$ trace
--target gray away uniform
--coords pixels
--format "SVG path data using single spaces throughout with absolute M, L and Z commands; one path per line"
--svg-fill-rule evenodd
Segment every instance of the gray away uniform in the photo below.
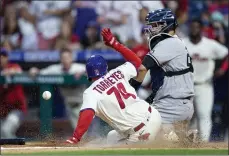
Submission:
M 153 94 L 145 100 L 150 103 L 160 112 L 162 119 L 162 124 L 171 124 L 179 121 L 190 120 L 193 114 L 193 101 L 194 91 L 193 70 L 191 60 L 188 53 L 187 49 L 182 41 L 176 36 L 171 36 L 164 34 L 162 34 L 153 38 L 153 42 L 151 39 L 150 51 L 143 60 L 143 64 L 146 68 L 150 70 L 152 83 L 152 88 Z

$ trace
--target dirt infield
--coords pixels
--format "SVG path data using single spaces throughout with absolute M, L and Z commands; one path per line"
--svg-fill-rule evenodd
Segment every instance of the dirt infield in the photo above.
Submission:
M 17 146 L 11 146 L 5 145 L 1 147 L 2 154 L 6 154 L 17 153 L 23 154 L 33 153 L 48 152 L 75 151 L 80 151 L 101 150 L 133 150 L 138 149 L 136 150 L 147 149 L 194 149 L 207 149 L 211 150 L 224 149 L 228 150 L 228 144 L 226 143 L 200 143 L 186 144 L 186 145 L 182 143 L 170 143 L 172 142 L 163 143 L 157 142 L 148 144 L 144 144 L 128 145 L 112 147 L 97 146 L 93 146 L 93 145 L 89 146 L 85 143 L 81 143 L 80 145 L 75 145 L 71 146 L 63 144 L 59 142 L 29 142 L 25 144 L 27 145 Z

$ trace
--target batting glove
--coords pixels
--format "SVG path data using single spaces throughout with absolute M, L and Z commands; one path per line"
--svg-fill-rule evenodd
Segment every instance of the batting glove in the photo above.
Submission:
M 80 141 L 76 138 L 74 137 L 71 138 L 65 141 L 65 143 L 72 144 L 76 144 Z
M 115 48 L 114 47 L 117 42 L 118 42 L 112 33 L 109 28 L 106 28 L 102 29 L 101 35 L 102 35 L 104 43 L 108 46 Z

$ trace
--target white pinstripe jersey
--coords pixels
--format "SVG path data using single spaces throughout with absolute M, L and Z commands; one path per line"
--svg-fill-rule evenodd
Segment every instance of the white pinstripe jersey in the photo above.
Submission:
M 222 45 L 216 41 L 211 39 L 209 39 L 203 36 L 200 42 L 196 44 L 193 44 L 190 40 L 189 38 L 185 38 L 184 41 L 190 53 L 190 55 L 193 59 L 194 73 L 194 81 L 197 83 L 204 83 L 211 80 L 212 79 L 215 67 L 215 60 L 225 58 L 228 53 L 228 49 L 223 45 Z
M 96 115 L 102 119 L 110 125 L 116 130 L 120 132 L 125 132 L 138 125 L 149 115 L 148 108 L 149 108 L 149 104 L 143 100 L 137 97 L 135 89 L 129 84 L 129 80 L 137 75 L 136 67 L 128 62 L 110 71 L 104 76 L 97 80 L 84 92 L 83 99 L 83 104 L 81 110 L 88 109 L 93 109 Z

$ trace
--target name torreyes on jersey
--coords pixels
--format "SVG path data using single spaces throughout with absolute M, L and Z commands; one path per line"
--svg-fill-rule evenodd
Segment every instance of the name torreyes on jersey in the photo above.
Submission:
M 101 93 L 109 88 L 114 84 L 120 80 L 125 78 L 124 77 L 124 76 L 121 71 L 117 71 L 115 72 L 109 76 L 110 77 L 105 78 L 98 83 L 93 89 L 94 91 L 95 89 L 98 93 L 102 94 Z

